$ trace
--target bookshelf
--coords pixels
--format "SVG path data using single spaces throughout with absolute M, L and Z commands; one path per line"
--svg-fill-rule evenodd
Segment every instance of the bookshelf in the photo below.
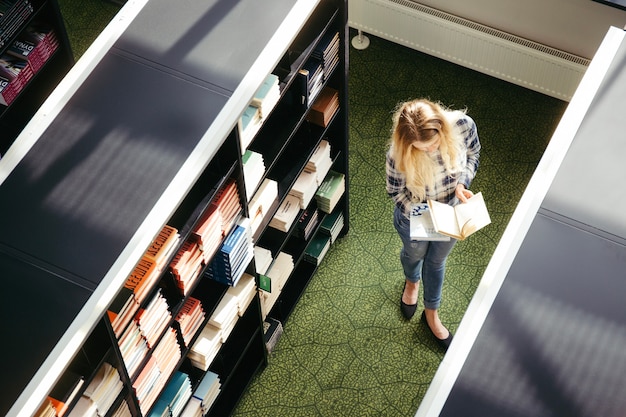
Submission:
M 20 70 L 15 79 L 10 79 L 4 71 L 0 76 L 0 81 L 3 85 L 0 92 L 0 156 L 4 155 L 17 136 L 46 98 L 72 66 L 74 62 L 73 56 L 61 14 L 56 0 L 5 1 L 7 9 L 0 19 L 4 26 L 0 31 L 0 60 L 10 59 L 9 64 L 14 69 L 16 64 Z M 42 38 L 33 39 L 33 32 L 40 34 Z
M 41 108 L 54 105 L 54 111 L 39 111 L 0 163 L 0 199 L 14 203 L 1 209 L 0 266 L 3 276 L 16 276 L 2 293 L 2 310 L 10 323 L 0 362 L 2 368 L 0 412 L 12 416 L 33 416 L 53 392 L 62 398 L 82 377 L 74 396 L 65 397 L 69 409 L 104 407 L 103 415 L 122 409 L 126 415 L 141 416 L 163 406 L 171 385 L 183 380 L 187 396 L 216 373 L 220 392 L 210 400 L 206 415 L 230 415 L 253 376 L 267 365 L 264 318 L 285 321 L 324 257 L 319 251 L 311 260 L 307 252 L 314 238 L 324 236 L 323 219 L 341 218 L 333 239 L 348 232 L 348 202 L 347 3 L 340 0 L 287 0 L 227 2 L 195 0 L 182 9 L 165 0 L 129 1 L 93 47 L 81 59 Z M 342 174 L 342 187 L 327 212 L 320 209 L 327 202 L 310 192 L 288 227 L 278 230 L 271 220 L 291 195 L 300 176 L 310 175 L 312 168 L 320 185 L 329 171 Z M 259 272 L 260 258 L 247 255 L 229 266 L 235 286 L 223 282 L 214 263 L 236 227 L 244 227 L 250 242 L 241 245 L 243 254 L 260 245 L 270 253 L 272 262 L 289 257 L 293 266 L 289 273 L 279 278 L 268 271 Z M 240 119 L 269 75 L 277 75 L 275 102 L 264 110 L 258 130 L 249 139 L 241 137 Z M 154 268 L 139 268 L 167 225 L 177 231 L 178 237 Z M 314 94 L 327 87 L 338 92 L 335 102 L 322 123 L 309 121 L 316 105 Z M 219 329 L 220 341 L 208 363 L 198 365 L 197 352 L 208 337 L 203 331 L 211 325 Z M 202 305 L 203 316 L 187 334 L 181 317 L 192 300 Z M 262 155 L 264 167 L 257 181 L 249 182 L 250 171 L 243 172 L 248 151 Z M 314 90 L 299 71 L 324 58 L 328 60 Z M 265 181 L 276 183 L 276 193 L 259 216 L 255 199 Z M 199 234 L 215 209 L 221 217 L 217 241 Z M 201 261 L 192 268 L 173 268 L 198 244 Z M 318 209 L 318 219 L 303 237 L 298 221 L 305 213 Z M 222 321 L 223 305 L 231 299 L 238 299 L 235 320 Z M 232 293 L 250 277 L 254 284 L 244 303 Z M 220 197 L 233 186 L 236 191 L 234 216 Z M 269 306 L 260 284 L 270 278 L 274 283 L 274 302 Z M 321 147 L 327 150 L 328 166 L 309 167 Z M 103 395 L 93 388 L 107 370 L 111 384 Z M 320 57 L 329 35 L 336 37 L 328 57 Z M 110 312 L 131 311 L 118 325 Z M 222 41 L 226 39 L 243 46 L 235 51 Z M 152 277 L 145 287 L 139 277 Z M 124 294 L 126 310 L 118 308 Z

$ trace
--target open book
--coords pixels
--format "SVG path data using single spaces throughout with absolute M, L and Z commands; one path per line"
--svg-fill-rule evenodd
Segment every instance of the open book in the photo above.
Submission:
M 435 229 L 431 216 L 429 207 L 427 203 L 417 203 L 412 206 L 410 217 L 410 236 L 412 240 L 425 241 L 423 240 L 434 241 L 446 241 L 450 240 L 450 237 L 437 232 Z
M 434 227 L 437 232 L 457 239 L 462 240 L 491 223 L 490 217 L 481 192 L 476 194 L 465 203 L 459 204 L 453 207 L 449 205 L 435 201 L 429 200 L 428 202 Z

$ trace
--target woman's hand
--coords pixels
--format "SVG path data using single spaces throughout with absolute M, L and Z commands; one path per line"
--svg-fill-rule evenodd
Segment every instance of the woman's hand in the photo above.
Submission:
M 474 195 L 473 192 L 465 188 L 466 187 L 462 184 L 458 184 L 456 187 L 455 192 L 456 197 L 463 203 L 466 203 L 468 199 L 472 197 Z

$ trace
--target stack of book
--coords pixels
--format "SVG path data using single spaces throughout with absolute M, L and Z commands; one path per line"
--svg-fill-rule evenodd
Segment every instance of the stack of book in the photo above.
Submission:
M 254 254 L 253 248 L 252 237 L 250 229 L 250 220 L 243 217 L 226 238 L 213 258 L 206 270 L 205 274 L 210 278 L 222 283 L 229 285 L 234 286 L 244 273 Z
M 221 330 L 217 328 L 209 323 L 207 323 L 203 329 L 195 342 L 192 346 L 187 356 L 190 360 L 193 366 L 199 369 L 206 371 L 211 363 L 218 353 L 222 343 L 222 339 Z
M 55 385 L 47 398 L 45 405 L 40 411 L 41 415 L 49 415 L 52 411 L 52 416 L 63 417 L 67 411 L 69 406 L 77 396 L 85 381 L 84 376 L 80 374 L 68 369 L 62 375 Z
M 187 295 L 199 277 L 202 269 L 204 260 L 203 253 L 197 240 L 193 234 L 189 239 L 185 241 L 178 251 L 174 258 L 170 264 L 170 270 L 175 281 L 179 289 L 183 295 Z
M 171 256 L 178 245 L 180 240 L 180 236 L 177 229 L 169 225 L 165 225 L 146 251 L 145 256 L 153 260 L 156 264 L 157 271 L 161 272 L 165 269 L 168 260 Z
M 254 251 L 255 267 L 257 274 L 265 274 L 271 265 L 273 261 L 272 254 L 270 250 L 259 246 L 255 246 Z
M 344 226 L 344 216 L 342 211 L 338 210 L 326 216 L 323 220 L 320 226 L 320 232 L 330 237 L 331 244 L 333 244 L 336 240 Z
M 242 207 L 236 182 L 234 178 L 229 178 L 224 185 L 220 188 L 211 204 L 215 206 L 220 211 L 222 223 L 221 226 L 222 235 L 224 236 L 229 232 L 241 211 L 242 211 Z
M 298 74 L 303 91 L 304 103 L 308 108 L 315 99 L 320 92 L 324 83 L 324 76 L 322 63 L 320 59 L 315 57 L 310 57 L 299 71 Z
M 294 261 L 292 256 L 284 252 L 280 252 L 277 256 L 265 275 L 261 276 L 262 283 L 260 284 L 259 293 L 261 304 L 261 310 L 263 319 L 265 319 L 277 300 L 294 268 Z
M 272 110 L 278 102 L 280 98 L 279 78 L 274 74 L 269 74 L 265 79 L 261 87 L 256 92 L 251 102 L 251 105 L 257 107 L 259 111 L 262 121 L 268 117 Z
M 148 355 L 149 349 L 147 343 L 141 332 L 137 323 L 133 320 L 126 328 L 122 335 L 118 340 L 118 346 L 129 375 L 134 375 L 144 359 Z
M 130 408 L 126 399 L 122 400 L 117 408 L 113 413 L 111 417 L 132 417 L 132 412 L 131 414 Z
M 271 353 L 276 344 L 283 332 L 283 327 L 281 322 L 271 317 L 266 317 L 263 323 L 264 339 L 268 353 Z
M 299 214 L 300 208 L 300 201 L 298 197 L 288 194 L 285 198 L 269 223 L 270 226 L 280 231 L 287 232 Z
M 48 397 L 43 402 L 38 409 L 33 415 L 33 417 L 57 417 L 57 412 L 53 404 Z
M 177 229 L 170 226 L 165 225 L 145 253 L 141 260 L 128 278 L 124 286 L 118 293 L 108 309 L 107 314 L 112 325 L 115 335 L 119 338 L 124 329 L 135 315 L 140 306 L 160 275 L 169 257 L 178 244 L 179 236 Z
M 8 48 L 7 53 L 20 58 L 24 59 L 28 61 L 33 71 L 37 73 L 41 68 L 59 47 L 59 41 L 54 31 L 50 27 L 39 25 L 33 25 L 24 30 Z
M 116 399 L 122 391 L 123 385 L 117 369 L 105 361 L 95 375 L 72 410 L 70 411 L 70 415 L 93 415 L 102 416 L 106 415 Z
M 315 195 L 318 206 L 323 212 L 330 214 L 334 209 L 343 194 L 345 190 L 345 175 L 334 170 L 330 170 L 320 185 Z
M 4 54 L 0 56 L 0 104 L 7 106 L 11 104 L 32 78 L 34 73 L 28 61 L 8 54 Z
M 215 372 L 208 371 L 202 378 L 193 392 L 193 395 L 186 407 L 182 415 L 185 417 L 200 416 L 206 415 L 215 401 L 221 390 L 221 384 L 218 376 Z
M 299 205 L 300 209 L 304 209 L 308 206 L 314 195 L 319 184 L 317 182 L 317 175 L 313 172 L 303 170 L 299 175 L 291 189 L 289 191 L 289 195 L 296 197 L 299 201 Z
M 257 152 L 250 150 L 246 150 L 242 157 L 245 190 L 248 202 L 250 201 L 257 187 L 263 179 L 266 169 L 263 157 L 263 155 Z
M 251 101 L 238 120 L 238 131 L 242 153 L 246 151 L 266 119 L 278 102 L 280 97 L 279 77 L 273 74 L 269 74 L 256 92 Z
M 216 205 L 209 205 L 198 222 L 193 232 L 199 247 L 202 253 L 203 262 L 208 262 L 215 253 L 223 238 L 222 227 L 223 221 L 221 213 Z
M 239 317 L 242 317 L 256 294 L 256 285 L 254 277 L 250 274 L 244 273 L 236 285 L 231 287 L 230 286 L 226 293 L 231 295 L 235 298 Z
M 327 127 L 335 114 L 336 114 L 339 108 L 339 94 L 337 90 L 328 86 L 325 86 L 320 93 L 306 115 L 306 120 L 321 127 Z
M 331 147 L 327 139 L 322 139 L 305 165 L 305 171 L 311 172 L 316 174 L 316 181 L 318 186 L 320 185 L 330 169 L 332 165 L 331 152 Z
M 216 307 L 209 320 L 208 324 L 220 330 L 220 334 L 222 343 L 225 342 L 237 323 L 239 317 L 238 310 L 238 303 L 236 298 L 231 293 L 226 292 Z
M 135 391 L 139 404 L 140 411 L 145 415 L 154 404 L 159 394 L 163 389 L 169 377 L 174 371 L 181 357 L 181 352 L 177 340 L 176 331 L 170 327 L 164 334 L 153 351 L 148 361 L 133 383 L 133 388 Z
M 149 416 L 152 417 L 176 417 L 180 416 L 187 402 L 192 397 L 192 386 L 188 375 L 180 371 L 176 371 L 156 402 Z
M 323 82 L 327 81 L 339 62 L 339 33 L 330 31 L 324 34 L 316 46 L 311 55 L 314 58 L 321 62 L 323 77 Z
M 119 292 L 107 310 L 107 315 L 112 325 L 115 335 L 119 338 L 126 327 L 135 315 L 141 305 L 145 300 L 160 275 L 157 264 L 151 257 L 144 255 L 135 267 L 133 271 L 127 279 L 124 286 Z
M 186 347 L 188 346 L 191 340 L 198 330 L 204 321 L 205 315 L 201 302 L 196 298 L 192 297 L 188 297 L 185 301 L 179 312 L 177 313 L 176 320 L 180 327 L 180 333 Z
M 298 220 L 296 232 L 297 236 L 307 241 L 308 241 L 311 235 L 315 230 L 316 227 L 320 220 L 319 211 L 317 207 L 313 206 L 308 208 L 304 210 Z
M 259 130 L 262 124 L 261 114 L 259 108 L 250 104 L 246 108 L 238 120 L 238 124 L 237 125 L 241 148 L 242 152 L 246 150 Z
M 331 244 L 330 237 L 322 233 L 318 233 L 310 241 L 305 249 L 304 260 L 314 265 L 319 265 L 329 249 Z
M 26 0 L 0 0 L 0 48 L 4 47 L 9 40 L 30 16 L 33 13 L 34 9 L 30 1 Z
M 248 207 L 251 223 L 251 231 L 254 237 L 256 235 L 264 218 L 270 211 L 272 207 L 276 202 L 278 198 L 278 183 L 271 179 L 265 178 L 250 202 Z
M 149 348 L 154 347 L 158 338 L 171 320 L 171 314 L 166 300 L 161 293 L 161 288 L 159 288 L 145 308 L 140 309 L 135 318 L 141 332 L 146 341 Z

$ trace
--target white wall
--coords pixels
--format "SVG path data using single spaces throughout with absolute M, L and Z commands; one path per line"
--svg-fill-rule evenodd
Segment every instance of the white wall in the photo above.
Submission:
M 595 53 L 610 26 L 621 28 L 626 27 L 626 11 L 589 0 L 417 0 L 419 3 L 534 41 L 586 58 L 591 59 Z

